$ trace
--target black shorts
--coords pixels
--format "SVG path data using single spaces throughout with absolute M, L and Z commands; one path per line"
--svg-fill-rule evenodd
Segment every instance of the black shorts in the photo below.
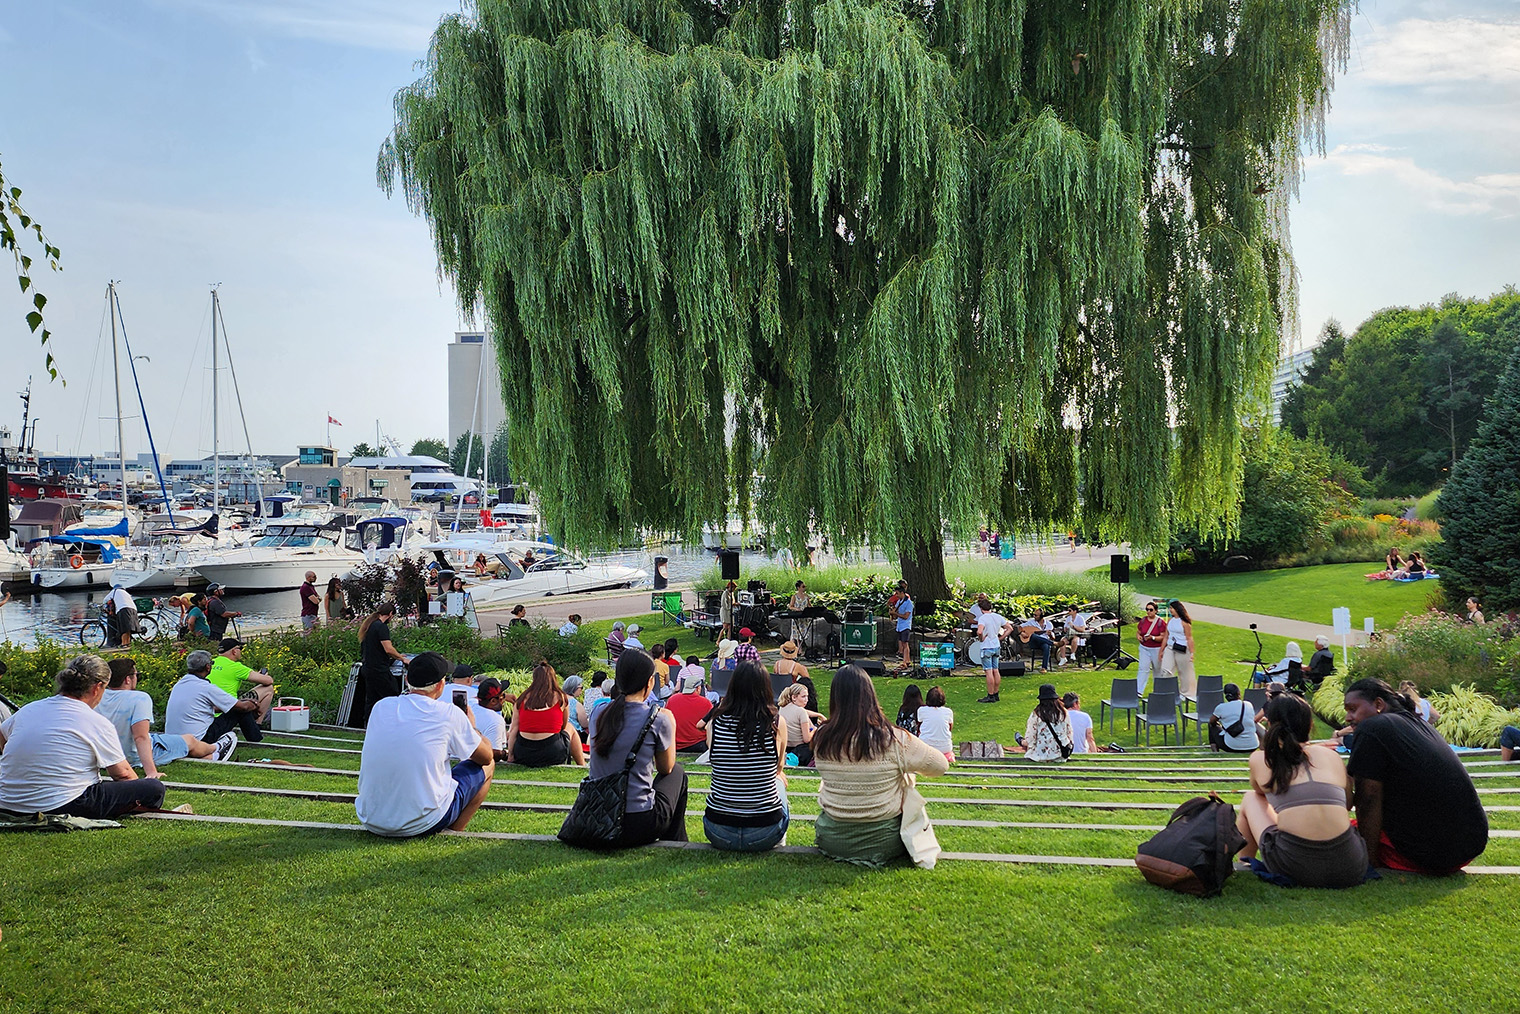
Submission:
M 544 767 L 565 764 L 569 759 L 569 736 L 563 732 L 543 739 L 529 739 L 519 735 L 512 749 L 513 763 L 529 767 Z
M 899 644 L 910 642 L 911 634 L 911 629 L 897 631 L 897 640 Z

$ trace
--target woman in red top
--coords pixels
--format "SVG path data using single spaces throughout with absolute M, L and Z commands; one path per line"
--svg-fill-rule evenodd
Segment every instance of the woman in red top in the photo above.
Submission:
M 1144 616 L 1140 619 L 1137 627 L 1139 640 L 1137 684 L 1139 693 L 1145 695 L 1152 672 L 1160 672 L 1160 653 L 1166 642 L 1166 621 L 1160 619 L 1157 605 L 1154 601 L 1146 604 Z
M 542 662 L 534 669 L 530 687 L 517 699 L 507 736 L 507 762 L 530 767 L 556 766 L 571 760 L 578 765 L 586 764 L 580 735 L 569 721 L 569 701 L 552 666 Z

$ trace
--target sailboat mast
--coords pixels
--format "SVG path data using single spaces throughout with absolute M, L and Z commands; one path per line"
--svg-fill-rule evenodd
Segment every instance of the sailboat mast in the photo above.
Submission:
M 121 395 L 119 360 L 119 341 L 117 331 L 117 317 L 119 306 L 113 281 L 108 284 L 108 307 L 110 314 L 113 339 L 112 343 L 117 433 L 118 437 L 118 454 L 122 489 L 121 495 L 124 518 L 128 512 L 126 468 L 124 453 L 124 430 Z
M 217 288 L 213 285 L 212 290 L 213 305 L 211 319 L 213 406 L 213 496 L 212 513 L 217 514 L 219 506 L 220 478 L 219 445 L 218 349 L 217 322 L 219 300 Z

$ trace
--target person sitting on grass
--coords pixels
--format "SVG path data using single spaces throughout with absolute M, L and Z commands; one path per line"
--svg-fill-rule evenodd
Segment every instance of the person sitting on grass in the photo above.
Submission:
M 110 680 L 96 711 L 113 724 L 126 759 L 131 766 L 142 768 L 147 778 L 158 778 L 160 767 L 185 757 L 210 758 L 220 761 L 230 760 L 237 742 L 236 734 L 230 731 L 211 744 L 190 735 L 152 734 L 153 701 L 147 693 L 137 689 L 138 677 L 136 661 L 128 656 L 109 660 Z
M 1505 762 L 1514 761 L 1517 751 L 1520 751 L 1520 729 L 1515 726 L 1507 726 L 1501 731 L 1500 744 L 1501 759 Z
M 397 838 L 419 837 L 445 830 L 463 831 L 485 800 L 494 774 L 494 754 L 490 743 L 475 727 L 471 714 L 441 700 L 449 662 L 436 652 L 422 652 L 407 663 L 407 682 L 412 692 L 376 701 L 371 709 L 361 754 L 355 810 L 361 826 L 375 835 Z
M 1073 754 L 1099 752 L 1093 732 L 1094 722 L 1089 714 L 1081 710 L 1081 698 L 1076 692 L 1068 692 L 1063 695 L 1062 703 L 1072 730 L 1072 750 Z
M 210 682 L 235 697 L 251 699 L 257 706 L 253 711 L 239 713 L 239 723 L 244 739 L 250 742 L 262 741 L 260 725 L 266 719 L 273 700 L 273 680 L 265 670 L 255 671 L 241 661 L 245 642 L 235 638 L 223 638 L 219 645 L 219 654 L 214 660 L 209 676 Z
M 1400 683 L 1399 692 L 1405 695 L 1411 702 L 1415 711 L 1424 721 L 1433 726 L 1437 725 L 1440 719 L 1440 713 L 1434 710 L 1429 701 L 1422 698 L 1417 684 L 1410 680 L 1405 680 Z
M 589 745 L 589 723 L 598 711 L 608 706 L 617 694 L 615 677 L 606 677 L 602 681 L 596 698 L 588 710 L 588 735 L 587 742 Z
M 791 677 L 791 683 L 810 675 L 808 668 L 798 660 L 800 650 L 795 641 L 789 640 L 781 645 L 780 652 L 780 657 L 775 664 L 774 669 L 775 675 Z
M 1265 721 L 1265 708 L 1262 716 L 1257 716 L 1251 703 L 1241 699 L 1241 693 L 1237 684 L 1229 683 L 1223 686 L 1224 701 L 1216 707 L 1209 725 L 1210 746 L 1216 751 L 1239 753 L 1251 753 L 1260 746 L 1256 727 L 1258 721 Z M 1269 692 L 1269 700 L 1286 695 L 1279 684 L 1272 684 L 1276 689 Z
M 528 767 L 549 767 L 572 762 L 578 766 L 586 763 L 581 739 L 567 718 L 568 699 L 552 666 L 547 663 L 540 663 L 533 670 L 531 686 L 518 697 L 507 736 L 508 762 Z
M 578 633 L 580 625 L 582 621 L 581 614 L 573 613 L 568 616 L 566 621 L 558 630 L 559 637 L 571 637 Z
M 494 760 L 498 763 L 505 762 L 507 755 L 507 724 L 503 715 L 504 707 L 513 700 L 497 678 L 488 677 L 480 681 L 478 686 L 472 688 L 474 698 L 467 698 L 468 706 L 476 728 L 492 747 Z M 452 704 L 450 699 L 443 697 L 446 702 Z
M 950 765 L 943 753 L 894 726 L 880 708 L 872 682 L 858 666 L 851 664 L 838 668 L 831 683 L 829 719 L 814 736 L 815 765 L 822 777 L 818 792 L 820 812 L 815 823 L 815 841 L 821 852 L 837 860 L 876 868 L 908 854 L 901 834 L 904 808 L 911 782 L 905 775 L 941 776 Z
M 1046 683 L 1039 686 L 1038 701 L 1027 721 L 1024 735 L 1025 755 L 1027 760 L 1064 762 L 1072 749 L 1074 741 L 1070 722 L 1059 699 L 1054 685 Z
M 800 684 L 794 684 L 783 689 L 778 699 L 779 714 L 786 726 L 786 736 L 789 752 L 796 757 L 799 766 L 806 767 L 813 763 L 814 755 L 811 744 L 815 734 L 815 722 L 821 722 L 824 716 L 806 707 L 806 689 Z
M 744 662 L 736 670 L 727 695 L 706 723 L 706 740 L 712 768 L 711 784 L 703 820 L 704 834 L 716 849 L 758 853 L 784 843 L 790 820 L 783 761 L 788 748 L 787 727 L 771 700 L 769 676 L 759 663 Z
M 164 729 L 167 736 L 187 735 L 204 742 L 215 743 L 228 733 L 238 728 L 242 720 L 256 712 L 257 704 L 254 700 L 241 700 L 209 681 L 213 663 L 211 654 L 203 649 L 188 653 L 185 660 L 186 672 L 171 689 L 165 712 Z
M 944 754 L 947 760 L 953 763 L 953 739 L 954 717 L 953 710 L 946 706 L 946 696 L 941 686 L 930 687 L 925 699 L 925 705 L 918 709 L 919 729 L 917 734 L 925 743 Z
M 919 735 L 920 731 L 919 712 L 924 703 L 922 692 L 918 684 L 910 684 L 905 688 L 902 703 L 899 708 L 895 722 L 896 726 L 913 735 Z
M 1446 874 L 1458 871 L 1484 851 L 1489 837 L 1486 813 L 1469 774 L 1450 747 L 1428 723 L 1420 719 L 1409 700 L 1378 679 L 1365 678 L 1352 683 L 1343 694 L 1347 720 L 1354 733 L 1347 770 L 1353 781 L 1358 830 L 1365 841 L 1370 864 L 1409 872 Z
M 1313 711 L 1301 697 L 1285 693 L 1276 695 L 1266 708 L 1268 724 L 1260 750 L 1252 753 L 1249 762 L 1251 789 L 1243 795 L 1236 824 L 1247 844 L 1238 853 L 1245 860 L 1257 856 L 1270 872 L 1286 877 L 1303 887 L 1344 888 L 1363 883 L 1369 868 L 1367 846 L 1347 816 L 1352 790 L 1345 766 L 1332 748 L 1309 743 L 1313 721 Z
M 1403 569 L 1404 563 L 1396 547 L 1390 548 L 1385 559 L 1385 573 L 1392 575 Z
M 664 642 L 664 657 L 671 670 L 672 676 L 672 683 L 679 686 L 679 670 L 685 666 L 679 651 L 679 643 L 677 638 L 671 637 Z
M 94 819 L 107 819 L 135 811 L 160 808 L 166 790 L 158 778 L 138 778 L 125 757 L 114 725 L 94 710 L 104 696 L 111 673 L 105 662 L 95 655 L 82 655 L 69 660 L 55 677 L 56 695 L 25 705 L 0 725 L 0 809 L 16 815 L 51 813 Z M 112 780 L 104 783 L 98 775 L 103 768 Z
M 625 812 L 618 838 L 610 845 L 617 848 L 645 845 L 657 840 L 686 841 L 687 775 L 676 759 L 675 719 L 652 698 L 654 675 L 653 659 L 641 650 L 628 649 L 619 657 L 615 670 L 616 698 L 591 715 L 592 739 L 588 777 L 595 780 L 622 772 L 627 758 L 637 745 L 634 763 L 629 773 Z
M 476 696 L 476 688 L 474 684 L 474 672 L 472 667 L 465 663 L 458 663 L 452 668 L 440 699 L 448 703 L 452 703 L 453 694 L 457 692 L 462 693 L 467 703 Z
M 707 736 L 702 725 L 714 707 L 703 692 L 704 688 L 702 673 L 698 673 L 682 678 L 678 692 L 670 696 L 664 704 L 676 721 L 675 741 L 678 752 L 702 752 L 706 747 Z

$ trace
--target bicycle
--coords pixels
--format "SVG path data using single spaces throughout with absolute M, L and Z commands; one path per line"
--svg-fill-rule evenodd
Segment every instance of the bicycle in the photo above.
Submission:
M 179 622 L 177 611 L 167 605 L 163 600 L 157 599 L 140 598 L 135 600 L 139 608 L 138 629 L 133 637 L 145 641 L 152 641 L 163 631 L 177 631 Z M 82 625 L 79 635 L 80 644 L 87 648 L 100 649 L 107 645 L 109 632 L 107 621 L 98 615 Z

